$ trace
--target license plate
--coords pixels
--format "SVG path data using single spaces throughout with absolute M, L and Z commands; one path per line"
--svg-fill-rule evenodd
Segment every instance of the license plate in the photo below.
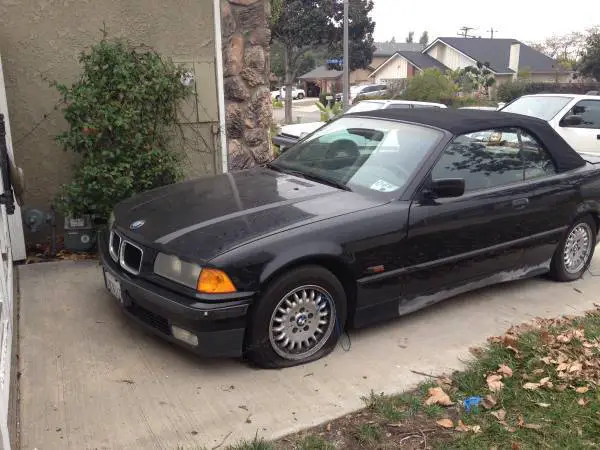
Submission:
M 110 273 L 105 271 L 104 274 L 106 287 L 109 292 L 122 303 L 123 302 L 120 282 Z

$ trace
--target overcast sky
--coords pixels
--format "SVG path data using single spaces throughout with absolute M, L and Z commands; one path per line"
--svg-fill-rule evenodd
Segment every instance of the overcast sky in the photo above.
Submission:
M 600 25 L 600 11 L 599 0 L 579 0 L 571 2 L 551 2 L 547 0 L 501 0 L 493 2 L 465 0 L 444 1 L 440 0 L 414 0 L 407 2 L 399 0 L 374 0 L 375 5 L 372 15 L 376 25 L 374 36 L 376 41 L 385 41 L 395 37 L 397 42 L 404 42 L 409 31 L 414 31 L 416 42 L 424 30 L 429 31 L 430 42 L 438 36 L 455 36 L 461 26 L 476 27 L 470 34 L 483 37 L 490 37 L 489 28 L 495 28 L 494 38 L 513 38 L 523 41 L 539 41 L 554 34 L 564 34 L 574 31 L 582 31 L 594 25 Z

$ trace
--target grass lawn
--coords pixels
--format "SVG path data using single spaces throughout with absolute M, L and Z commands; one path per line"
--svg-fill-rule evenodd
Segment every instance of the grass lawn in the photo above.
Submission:
M 509 329 L 504 336 L 490 338 L 486 348 L 470 349 L 473 356 L 465 370 L 448 376 L 425 377 L 426 381 L 412 392 L 391 396 L 373 393 L 365 399 L 365 409 L 323 425 L 273 442 L 258 439 L 228 448 L 238 450 L 267 450 L 394 449 L 398 448 L 415 449 L 434 448 L 453 449 L 600 449 L 600 307 L 582 317 L 567 317 L 556 319 L 541 319 Z M 470 413 L 465 406 L 465 400 L 472 405 Z

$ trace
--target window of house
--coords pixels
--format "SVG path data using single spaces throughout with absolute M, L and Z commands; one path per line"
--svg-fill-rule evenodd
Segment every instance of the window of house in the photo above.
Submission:
M 580 116 L 583 122 L 579 125 L 570 125 L 571 128 L 585 128 L 600 129 L 600 100 L 582 100 L 575 105 L 567 114 L 567 116 L 574 115 Z
M 507 185 L 522 181 L 524 177 L 523 164 L 521 157 L 518 130 L 514 129 L 498 129 L 466 134 L 456 137 L 444 151 L 440 159 L 436 164 L 432 172 L 432 179 L 453 178 L 461 178 L 465 180 L 465 191 L 467 192 Z

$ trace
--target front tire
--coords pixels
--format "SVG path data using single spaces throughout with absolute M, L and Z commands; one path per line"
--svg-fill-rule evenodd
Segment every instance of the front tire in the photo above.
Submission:
M 246 352 L 249 359 L 259 366 L 265 368 L 281 368 L 299 365 L 322 358 L 334 349 L 345 324 L 347 313 L 347 302 L 345 292 L 340 282 L 332 273 L 320 266 L 305 266 L 289 271 L 271 282 L 258 302 L 252 313 L 248 331 Z
M 579 217 L 569 229 L 555 252 L 551 265 L 550 276 L 557 281 L 564 282 L 574 281 L 581 278 L 590 265 L 593 256 L 596 243 L 597 225 L 591 216 L 588 215 Z
M 298 100 L 302 100 L 304 97 L 305 96 L 301 93 L 299 94 L 298 94 L 297 98 Z

